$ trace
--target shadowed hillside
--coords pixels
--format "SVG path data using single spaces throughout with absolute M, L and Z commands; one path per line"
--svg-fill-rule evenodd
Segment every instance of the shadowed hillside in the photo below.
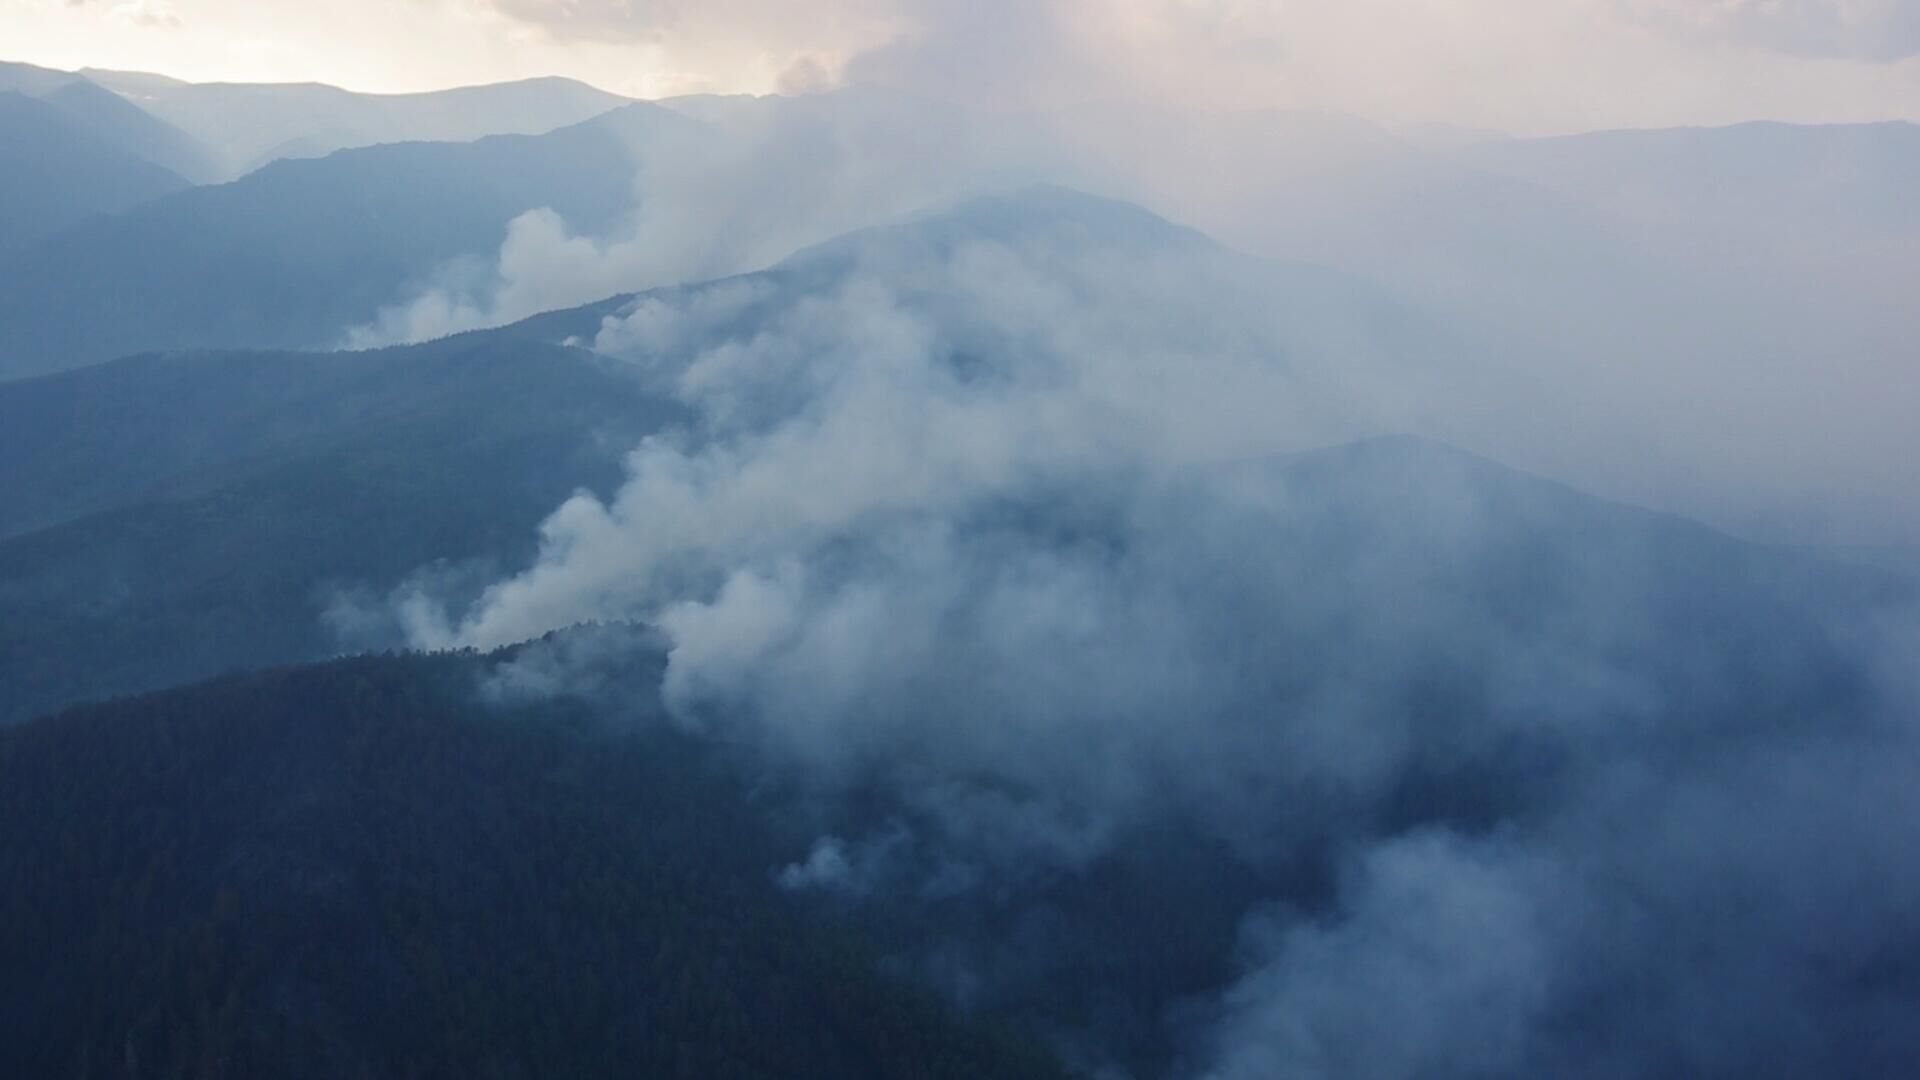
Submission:
M 778 849 L 735 788 L 690 745 L 665 733 L 613 737 L 561 709 L 494 712 L 478 704 L 473 657 L 363 659 L 256 675 L 80 711 L 0 734 L 0 869 L 0 1070 L 18 1077 L 683 1077 L 1006 1078 L 1060 1076 L 1040 1052 L 961 1022 L 931 997 L 882 977 L 857 945 L 810 929 L 787 911 L 766 872 Z

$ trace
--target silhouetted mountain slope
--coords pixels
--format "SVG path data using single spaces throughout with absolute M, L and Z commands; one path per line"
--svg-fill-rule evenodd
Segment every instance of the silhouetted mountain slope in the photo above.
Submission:
M 0 943 L 0 1070 L 14 1076 L 481 1077 L 1036 1077 L 1060 1075 L 1043 1055 L 959 1021 L 927 994 L 882 977 L 857 945 L 810 928 L 786 909 L 767 874 L 784 852 L 733 784 L 696 747 L 658 727 L 615 737 L 568 708 L 493 710 L 479 704 L 477 657 L 360 659 L 253 675 L 77 711 L 0 734 Z
M 67 226 L 95 215 L 121 211 L 191 186 L 188 181 L 89 130 L 54 103 L 13 92 L 0 92 L 0 174 L 6 177 L 5 198 L 0 200 L 0 259 L 4 259 Z
M 500 247 L 509 220 L 530 209 L 550 207 L 584 229 L 603 229 L 632 209 L 635 158 L 652 130 L 691 123 L 663 110 L 638 104 L 591 122 L 541 136 L 501 136 L 470 143 L 410 143 L 344 151 L 319 160 L 281 162 L 231 184 L 203 187 L 67 231 L 0 266 L 0 376 L 18 376 L 78 366 L 140 351 L 220 347 L 334 347 L 349 327 L 372 319 L 380 307 L 455 259 L 489 256 Z
M 89 368 L 0 385 L 0 480 L 14 497 L 0 512 L 0 536 L 10 536 L 126 504 L 200 493 L 299 456 L 332 451 L 405 425 L 459 420 L 481 438 L 507 424 L 580 422 L 579 435 L 592 434 L 577 410 L 591 404 L 594 417 L 642 421 L 666 404 L 642 397 L 614 367 L 575 350 L 494 334 L 471 334 L 414 347 L 334 354 L 215 352 L 140 355 Z
M 321 658 L 343 643 L 321 618 L 339 589 L 395 582 L 425 564 L 526 556 L 541 518 L 575 489 L 617 483 L 619 455 L 638 438 L 679 417 L 675 404 L 648 397 L 634 381 L 577 351 L 474 336 L 367 355 L 215 354 L 140 358 L 0 388 L 9 489 L 19 492 L 11 529 L 47 526 L 0 542 L 0 678 L 10 689 L 0 717 L 14 720 L 65 702 L 157 687 L 241 667 Z
M 177 174 L 197 184 L 217 178 L 205 148 L 186 133 L 82 75 L 17 63 L 0 62 L 0 92 L 11 91 L 41 100 L 56 108 L 78 127 L 109 144 Z
M 217 178 L 216 168 L 203 147 L 187 134 L 92 81 L 77 76 L 71 81 L 43 95 L 41 99 L 59 108 L 92 133 L 110 143 L 196 183 L 207 183 Z
M 25 63 L 12 61 L 0 61 L 0 92 L 9 91 L 36 97 L 57 89 L 76 78 L 75 74 Z

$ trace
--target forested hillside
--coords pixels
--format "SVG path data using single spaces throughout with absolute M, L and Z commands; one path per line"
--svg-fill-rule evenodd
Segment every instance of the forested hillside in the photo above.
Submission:
M 243 353 L 142 357 L 66 375 L 0 386 L 0 470 L 13 496 L 0 522 L 0 600 L 9 616 L 0 620 L 0 724 L 65 704 L 194 680 L 237 668 L 324 658 L 344 647 L 399 643 L 396 631 L 356 633 L 324 618 L 356 589 L 389 587 L 427 565 L 457 572 L 528 554 L 540 519 L 576 488 L 605 488 L 619 481 L 622 448 L 678 418 L 678 407 L 648 394 L 634 378 L 582 352 L 492 335 L 378 353 L 325 356 Z
M 967 1025 L 929 995 L 878 975 L 871 956 L 851 939 L 812 929 L 788 912 L 767 871 L 782 850 L 737 787 L 691 743 L 660 728 L 614 734 L 563 708 L 489 710 L 478 702 L 476 657 L 368 658 L 252 675 L 71 712 L 0 734 L 0 1038 L 0 1072 L 19 1077 L 679 1077 L 1010 1078 L 1060 1075 L 1044 1056 L 1011 1037 Z

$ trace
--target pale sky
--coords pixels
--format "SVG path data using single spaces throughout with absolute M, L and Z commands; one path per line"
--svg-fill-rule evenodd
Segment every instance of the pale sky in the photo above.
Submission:
M 763 91 L 825 85 L 848 78 L 1009 106 L 1115 99 L 1340 110 L 1388 122 L 1441 121 L 1530 133 L 1771 118 L 1806 122 L 1920 118 L 1920 0 L 818 0 L 98 0 L 0 0 L 0 57 L 62 68 L 92 66 L 155 71 L 195 81 L 322 81 L 361 90 L 401 92 L 558 73 L 641 98 L 697 91 Z

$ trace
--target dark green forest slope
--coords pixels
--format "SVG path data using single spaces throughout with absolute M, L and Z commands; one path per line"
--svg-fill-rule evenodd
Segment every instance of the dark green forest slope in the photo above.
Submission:
M 616 734 L 559 708 L 502 711 L 477 704 L 476 656 L 366 658 L 252 675 L 67 713 L 0 733 L 0 934 L 0 1075 L 43 1077 L 1029 1077 L 1059 1075 L 1045 1057 L 1009 1038 L 964 1025 L 930 997 L 881 977 L 860 946 L 802 923 L 787 910 L 767 871 L 785 852 L 727 776 L 666 727 Z

